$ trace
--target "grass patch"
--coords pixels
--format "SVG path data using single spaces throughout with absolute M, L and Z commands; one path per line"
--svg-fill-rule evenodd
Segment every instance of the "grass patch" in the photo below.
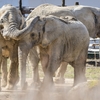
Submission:
M 100 67 L 86 67 L 86 75 L 87 79 L 92 80 L 98 79 L 100 76 Z M 68 66 L 65 74 L 65 78 L 73 78 L 74 76 L 74 68 L 69 65 Z
M 86 75 L 87 79 L 94 80 L 100 78 L 100 67 L 87 67 L 86 70 Z
M 100 67 L 86 67 L 86 76 L 88 80 L 94 80 L 99 78 L 100 76 Z M 72 66 L 68 65 L 67 68 L 66 72 L 64 76 L 66 78 L 73 78 L 74 76 L 74 68 Z M 33 77 L 32 76 L 32 68 L 31 67 L 27 67 L 27 78 Z M 41 65 L 39 63 L 39 73 L 40 77 L 43 77 L 44 75 L 44 73 L 43 73 Z
M 89 66 L 91 67 L 86 67 L 86 76 L 88 80 L 97 80 L 99 78 L 100 80 L 100 67 Z M 67 68 L 66 72 L 64 76 L 66 78 L 73 78 L 74 76 L 74 68 L 72 66 L 68 65 Z M 26 76 L 27 78 L 31 78 L 32 76 L 32 70 L 33 70 L 29 63 L 28 61 L 27 65 L 26 69 L 27 68 Z M 40 77 L 44 77 L 44 74 L 40 63 L 39 66 L 39 73 Z M 9 59 L 8 62 L 8 67 L 10 63 L 9 64 Z

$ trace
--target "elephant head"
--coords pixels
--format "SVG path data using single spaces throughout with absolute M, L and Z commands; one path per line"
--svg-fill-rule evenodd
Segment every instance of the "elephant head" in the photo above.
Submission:
M 37 21 L 39 17 L 34 18 L 33 22 L 32 20 L 30 24 L 30 25 L 26 27 L 23 29 L 22 28 L 23 24 L 25 23 L 24 19 L 22 15 L 18 9 L 10 5 L 9 5 L 5 7 L 1 7 L 3 8 L 1 9 L 0 10 L 2 10 L 2 12 L 3 12 L 1 17 L 0 18 L 0 27 L 3 27 L 3 33 L 2 31 L 3 36 L 7 39 L 11 38 L 16 40 L 20 40 L 18 39 L 20 38 L 24 35 L 28 33 L 29 33 L 32 28 L 31 26 L 34 26 L 32 24 L 36 23 L 36 21 Z M 22 35 L 21 36 L 22 33 L 26 33 Z M 20 30 L 21 29 L 23 30 Z

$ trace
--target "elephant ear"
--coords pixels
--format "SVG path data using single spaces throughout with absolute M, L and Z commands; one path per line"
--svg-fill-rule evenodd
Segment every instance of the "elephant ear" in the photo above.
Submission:
M 95 15 L 100 16 L 100 8 L 98 8 L 94 7 L 96 8 L 92 7 L 91 8 L 92 11 Z
M 96 35 L 95 33 L 96 37 L 100 37 L 100 8 L 91 8 L 92 10 L 92 12 L 94 16 L 95 25 L 96 31 L 95 30 Z
M 55 17 L 51 16 L 48 16 L 43 19 L 46 21 L 46 22 L 43 28 L 44 32 L 43 35 L 42 44 L 43 46 L 47 46 L 55 40 L 62 34 L 61 25 L 62 25 L 61 20 Z
M 100 23 L 100 8 L 91 8 L 92 12 L 94 15 L 95 19 L 95 23 Z

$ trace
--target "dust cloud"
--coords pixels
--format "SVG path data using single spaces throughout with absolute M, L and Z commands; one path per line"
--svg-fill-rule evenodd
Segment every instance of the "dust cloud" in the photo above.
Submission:
M 50 90 L 48 89 L 44 90 L 46 91 L 40 89 L 42 88 L 39 87 L 32 87 L 32 86 L 27 88 L 27 90 L 23 90 L 17 89 L 10 91 L 11 90 L 7 91 L 1 91 L 0 94 L 0 100 L 100 100 L 100 81 L 98 80 L 94 80 L 81 83 L 80 83 L 77 85 L 73 87 L 72 82 L 73 82 L 72 80 L 70 84 L 68 84 L 68 80 L 63 84 L 56 84 L 56 83 L 52 86 L 51 86 Z

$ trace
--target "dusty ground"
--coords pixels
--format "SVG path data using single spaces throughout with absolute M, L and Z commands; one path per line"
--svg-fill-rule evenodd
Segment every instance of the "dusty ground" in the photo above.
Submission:
M 2 91 L 0 93 L 0 100 L 67 100 L 66 97 L 67 92 L 69 91 L 73 83 L 73 80 L 71 79 L 66 79 L 65 82 L 65 84 L 55 84 L 55 89 L 50 92 L 51 91 L 47 91 L 43 93 L 40 91 L 36 89 L 30 89 L 30 88 L 25 91 L 21 91 L 20 89 L 12 91 L 5 91 L 3 88 Z M 28 79 L 28 83 L 32 82 L 30 80 L 30 79 Z
M 6 91 L 2 90 L 0 93 L 0 100 L 100 100 L 100 81 L 98 80 L 90 80 L 86 82 L 81 83 L 72 88 L 73 83 L 73 79 L 65 79 L 65 83 L 63 84 L 55 84 L 55 88 L 52 89 L 52 91 L 48 91 L 48 89 L 46 92 L 40 91 L 37 89 L 29 88 L 25 91 L 20 91 L 22 90 L 18 89 L 14 91 Z M 28 83 L 30 83 L 30 79 L 28 79 Z

